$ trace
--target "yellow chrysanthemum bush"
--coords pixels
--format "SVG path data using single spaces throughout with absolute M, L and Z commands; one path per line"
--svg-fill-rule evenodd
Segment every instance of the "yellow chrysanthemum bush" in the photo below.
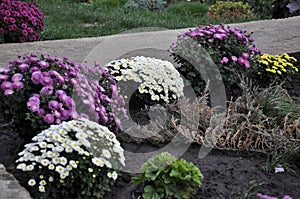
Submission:
M 299 70 L 294 64 L 297 60 L 293 57 L 290 56 L 286 53 L 279 55 L 264 54 L 258 58 L 258 62 L 256 67 L 254 67 L 254 79 L 257 80 L 260 85 L 264 87 L 269 85 L 271 83 L 280 83 L 285 80 L 289 80 L 291 76 L 298 72 L 299 72 Z
M 24 150 L 19 153 L 19 157 L 16 161 L 16 165 L 18 176 L 33 198 L 103 198 L 105 192 L 110 191 L 110 187 L 114 184 L 118 176 L 117 169 L 125 165 L 124 151 L 116 137 L 107 127 L 103 126 L 84 118 L 64 122 L 58 125 L 52 125 L 47 129 L 32 138 L 32 142 L 25 145 Z

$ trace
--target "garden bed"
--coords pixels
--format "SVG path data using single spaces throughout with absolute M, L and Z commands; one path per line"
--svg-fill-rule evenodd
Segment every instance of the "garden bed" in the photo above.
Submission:
M 248 152 L 212 150 L 209 155 L 202 159 L 198 157 L 200 145 L 192 144 L 188 150 L 184 153 L 183 158 L 192 162 L 200 168 L 204 176 L 202 187 L 197 192 L 195 198 L 241 198 L 243 194 L 247 194 L 261 192 L 276 196 L 282 196 L 287 194 L 294 198 L 300 197 L 300 180 L 298 176 L 300 172 L 300 164 L 296 165 L 292 172 L 276 173 L 274 171 L 268 172 L 263 170 L 267 160 L 267 156 L 260 153 Z M 22 141 L 12 127 L 12 125 L 2 126 L 0 136 L 0 163 L 3 163 L 10 171 L 13 161 L 11 158 L 13 154 Z M 118 180 L 112 191 L 104 197 L 109 199 L 118 198 L 130 199 L 128 198 L 138 198 L 142 191 L 141 187 L 132 184 L 129 174 L 124 174 Z M 160 147 L 151 145 L 145 142 L 140 143 L 130 142 L 122 142 L 122 145 L 126 151 L 138 152 L 142 151 L 152 151 Z M 300 73 L 296 74 L 291 82 L 285 85 L 291 96 L 300 97 Z M 300 60 L 300 53 L 290 53 L 290 54 Z M 295 65 L 299 67 L 299 60 Z

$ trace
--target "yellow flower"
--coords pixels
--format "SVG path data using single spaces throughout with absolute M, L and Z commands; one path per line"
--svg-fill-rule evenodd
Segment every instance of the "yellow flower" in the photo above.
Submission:
M 277 72 L 278 74 L 282 74 L 281 71 L 278 70 Z

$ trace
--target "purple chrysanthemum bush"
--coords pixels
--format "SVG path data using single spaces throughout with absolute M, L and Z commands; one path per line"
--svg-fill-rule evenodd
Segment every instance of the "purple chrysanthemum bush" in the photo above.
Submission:
M 201 26 L 179 35 L 176 43 L 172 44 L 170 51 L 175 61 L 182 65 L 177 69 L 185 78 L 191 81 L 191 83 L 197 94 L 201 94 L 205 87 L 204 77 L 201 77 L 199 71 L 195 70 L 195 65 L 200 65 L 202 75 L 210 72 L 211 68 L 206 67 L 205 63 L 211 62 L 207 65 L 215 64 L 220 72 L 222 76 L 225 85 L 229 86 L 239 81 L 236 73 L 245 74 L 248 68 L 254 64 L 255 64 L 256 60 L 262 53 L 256 46 L 252 37 L 251 34 L 238 28 L 233 28 L 222 24 L 218 25 Z M 220 79 L 220 76 L 215 78 Z M 207 58 L 211 56 L 211 59 Z
M 120 120 L 117 115 L 121 114 L 126 115 L 125 104 L 123 97 L 117 93 L 118 88 L 113 76 L 98 66 L 86 66 L 74 63 L 66 58 L 52 57 L 48 55 L 43 55 L 39 56 L 32 54 L 28 56 L 20 57 L 19 59 L 10 61 L 8 68 L 4 69 L 0 72 L 0 84 L 1 90 L 0 94 L 1 100 L 0 99 L 1 116 L 5 121 L 9 121 L 13 120 L 20 133 L 21 136 L 30 138 L 48 127 L 52 124 L 59 124 L 63 121 L 73 120 L 82 117 L 90 119 L 108 127 L 111 131 L 116 132 L 121 128 Z M 93 73 L 93 76 L 88 75 Z
M 2 42 L 21 42 L 34 41 L 39 40 L 41 31 L 43 31 L 44 27 L 44 20 L 43 22 L 44 14 L 37 8 L 36 3 L 18 1 L 20 0 L 2 0 L 0 4 L 0 40 L 2 36 Z

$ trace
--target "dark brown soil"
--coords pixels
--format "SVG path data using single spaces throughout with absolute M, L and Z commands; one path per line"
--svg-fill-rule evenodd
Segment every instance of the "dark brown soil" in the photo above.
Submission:
M 194 198 L 197 199 L 203 198 L 208 199 L 227 199 L 245 191 L 251 187 L 250 181 L 264 184 L 256 188 L 255 192 L 260 192 L 274 196 L 281 197 L 284 195 L 289 195 L 295 199 L 300 199 L 300 160 L 297 160 L 299 165 L 294 168 L 295 173 L 291 173 L 287 172 L 283 173 L 267 172 L 262 169 L 267 160 L 267 156 L 256 153 L 244 153 L 238 152 L 213 150 L 209 155 L 202 159 L 198 157 L 199 145 L 194 144 L 182 155 L 187 161 L 191 161 L 200 168 L 204 176 L 203 185 L 198 191 Z M 10 168 L 13 161 L 12 157 L 18 148 L 22 141 L 16 134 L 11 125 L 0 127 L 0 162 Z M 106 194 L 105 199 L 125 199 L 138 198 L 142 189 L 132 184 L 128 174 L 125 174 L 119 178 L 111 193 Z M 135 152 L 157 150 L 159 146 L 152 146 L 146 143 L 129 143 L 123 142 L 122 145 L 126 150 Z M 285 85 L 291 96 L 300 97 L 300 73 L 294 76 L 293 80 Z M 300 70 L 300 53 L 289 53 L 299 60 L 296 64 Z

